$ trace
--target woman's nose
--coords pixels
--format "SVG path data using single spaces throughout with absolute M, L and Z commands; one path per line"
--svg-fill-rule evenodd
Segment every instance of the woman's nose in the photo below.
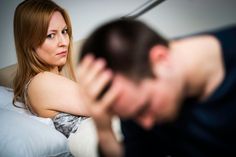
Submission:
M 68 45 L 68 41 L 69 41 L 67 36 L 61 35 L 58 37 L 58 46 L 67 46 Z

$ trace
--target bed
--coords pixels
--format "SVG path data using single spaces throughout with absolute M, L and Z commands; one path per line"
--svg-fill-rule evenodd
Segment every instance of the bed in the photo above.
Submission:
M 33 115 L 25 109 L 13 106 L 12 101 L 13 96 L 12 85 L 12 81 L 14 77 L 16 70 L 16 65 L 10 65 L 10 66 L 0 69 L 0 121 L 1 125 L 0 130 L 0 156 L 9 157 L 44 157 L 48 156 L 67 157 L 73 156 L 88 157 L 97 157 L 97 141 L 96 132 L 93 121 L 89 118 L 83 122 L 80 127 L 76 133 L 71 135 L 68 139 L 62 134 L 55 129 L 52 120 L 49 118 L 43 118 L 37 117 Z M 73 54 L 74 64 L 76 64 L 76 60 L 78 57 L 77 53 L 80 46 L 83 41 L 75 42 Z M 115 124 L 117 132 L 119 132 L 119 126 L 118 121 Z M 25 106 L 18 102 L 17 102 L 17 106 Z

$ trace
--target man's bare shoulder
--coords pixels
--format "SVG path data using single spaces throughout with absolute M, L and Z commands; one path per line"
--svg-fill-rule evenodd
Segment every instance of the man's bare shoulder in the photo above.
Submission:
M 200 35 L 192 36 L 188 37 L 175 40 L 171 41 L 171 44 L 176 46 L 183 47 L 189 46 L 193 46 L 197 45 L 195 46 L 207 45 L 218 42 L 217 38 L 212 35 L 204 34 L 206 35 Z
M 190 52 L 194 53 L 195 52 L 200 53 L 204 53 L 205 55 L 208 53 L 216 52 L 217 50 L 219 53 L 220 49 L 220 44 L 217 38 L 212 35 L 205 34 L 207 35 L 201 35 L 193 36 L 181 39 L 171 41 L 171 47 L 178 51 L 189 53 Z

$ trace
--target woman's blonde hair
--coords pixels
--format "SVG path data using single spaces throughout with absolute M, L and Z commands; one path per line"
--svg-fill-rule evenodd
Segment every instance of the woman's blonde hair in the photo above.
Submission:
M 59 11 L 62 15 L 67 25 L 69 38 L 70 40 L 68 51 L 68 55 L 67 60 L 64 66 L 59 67 L 60 73 L 63 67 L 67 74 L 70 79 L 75 81 L 76 79 L 72 64 L 71 56 L 72 50 L 72 29 L 70 20 L 68 15 L 66 11 L 51 0 L 25 0 L 17 6 L 14 16 L 14 35 L 16 51 L 18 63 L 17 72 L 13 84 L 14 92 L 13 105 L 16 101 L 20 101 L 24 103 L 24 89 L 26 85 L 30 80 L 33 77 L 39 73 L 45 71 L 49 71 L 52 67 L 44 62 L 40 60 L 35 51 L 35 49 L 42 45 L 45 40 L 47 36 L 47 32 L 50 20 L 52 15 L 55 11 Z

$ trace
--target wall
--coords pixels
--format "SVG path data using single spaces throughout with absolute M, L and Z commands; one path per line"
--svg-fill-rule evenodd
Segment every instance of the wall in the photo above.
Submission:
M 236 0 L 167 0 L 139 18 L 143 20 L 156 30 L 158 30 L 167 37 L 170 38 L 200 31 L 215 28 L 234 23 L 236 23 Z M 54 0 L 60 5 L 64 7 L 68 12 L 71 18 L 73 28 L 74 40 L 84 39 L 91 31 L 99 25 L 111 19 L 125 15 L 143 3 L 148 0 L 107 0 Z M 0 9 L 0 42 L 0 68 L 16 63 L 16 59 L 13 36 L 13 19 L 14 9 L 21 0 L 12 0 L 10 1 L 1 2 Z
M 0 2 L 1 3 L 0 6 L 0 68 L 16 63 L 16 57 L 14 44 L 13 31 L 13 22 L 14 10 L 17 5 L 20 1 L 18 0 L 9 0 L 11 1 Z

